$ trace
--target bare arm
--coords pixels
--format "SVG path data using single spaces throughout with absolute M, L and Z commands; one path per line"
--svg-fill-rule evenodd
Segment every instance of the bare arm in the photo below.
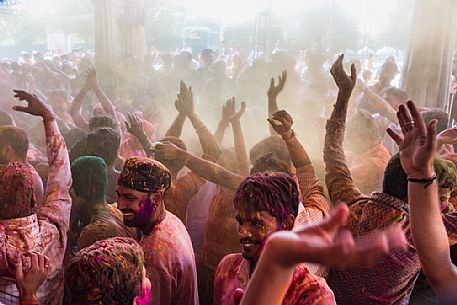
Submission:
M 186 118 L 186 114 L 185 112 L 183 99 L 186 93 L 187 88 L 185 84 L 182 80 L 180 83 L 180 91 L 177 96 L 177 98 L 175 102 L 175 108 L 177 109 L 178 113 L 177 117 L 175 119 L 170 127 L 165 134 L 165 136 L 173 136 L 179 138 L 181 135 L 182 131 Z
M 332 67 L 331 72 L 339 89 L 337 100 L 330 118 L 327 122 L 326 127 L 325 143 L 324 148 L 324 158 L 326 169 L 326 184 L 328 188 L 331 200 L 334 202 L 342 201 L 350 205 L 354 204 L 359 199 L 364 196 L 355 186 L 351 177 L 351 174 L 347 165 L 346 158 L 344 154 L 343 145 L 344 134 L 348 104 L 356 79 L 356 73 L 354 65 L 351 66 L 351 78 L 345 73 L 342 64 L 343 56 L 341 55 L 337 60 Z
M 183 113 L 186 114 L 195 130 L 199 139 L 204 154 L 209 156 L 217 160 L 222 152 L 217 142 L 213 136 L 204 123 L 200 120 L 198 116 L 194 110 L 194 103 L 192 89 L 191 87 L 187 88 L 183 81 L 181 83 L 181 91 L 178 96 L 177 105 L 177 109 Z
M 330 211 L 330 205 L 327 199 L 319 187 L 319 181 L 315 174 L 314 169 L 311 163 L 309 156 L 292 129 L 293 119 L 285 110 L 274 113 L 272 117 L 268 119 L 272 127 L 277 133 L 281 135 L 287 146 L 292 163 L 296 167 L 299 185 L 302 196 L 301 200 L 304 206 L 309 209 L 310 221 L 321 219 Z
M 364 93 L 378 112 L 385 117 L 390 121 L 394 123 L 398 123 L 395 110 L 392 107 L 387 101 L 360 81 L 359 80 L 357 85 L 361 87 Z
M 226 129 L 228 128 L 230 124 L 228 111 L 227 106 L 228 100 L 226 104 L 227 105 L 223 105 L 222 116 L 219 122 L 216 130 L 214 134 L 214 137 L 216 141 L 219 145 L 222 145 Z
M 275 86 L 275 81 L 273 77 L 271 80 L 270 86 L 267 93 L 268 99 L 268 117 L 270 117 L 279 110 L 279 108 L 277 102 L 277 97 L 279 94 L 283 89 L 287 79 L 287 72 L 285 69 L 283 72 L 282 70 L 282 75 L 278 77 L 278 84 L 279 85 Z M 272 127 L 270 125 L 270 132 L 271 136 L 276 134 Z
M 249 163 L 246 151 L 245 142 L 243 133 L 240 121 L 240 119 L 245 110 L 246 104 L 245 102 L 241 102 L 241 107 L 239 111 L 235 113 L 235 100 L 233 96 L 230 102 L 233 106 L 234 114 L 231 116 L 230 121 L 233 130 L 235 151 L 237 164 L 237 172 L 241 175 L 249 175 Z
M 118 122 L 117 112 L 115 107 L 111 101 L 107 96 L 101 87 L 97 79 L 96 72 L 93 68 L 88 71 L 87 77 L 86 75 L 86 81 L 90 86 L 90 87 L 94 92 L 98 100 L 101 104 L 105 112 L 112 117 L 115 121 L 116 122 Z
M 143 149 L 148 157 L 153 158 L 154 154 L 154 148 L 155 148 L 144 130 L 143 120 L 134 114 L 128 112 L 127 116 L 128 122 L 125 122 L 126 128 L 128 132 L 136 137 L 142 145 Z
M 422 179 L 430 181 L 409 181 L 408 188 L 408 200 L 410 208 L 410 216 L 411 230 L 415 248 L 419 256 L 422 268 L 435 292 L 444 300 L 455 299 L 455 293 L 457 289 L 457 271 L 451 260 L 450 255 L 448 235 L 443 219 L 451 218 L 452 222 L 456 222 L 454 213 L 447 215 L 442 215 L 438 203 L 438 187 L 436 182 L 433 164 L 436 148 L 436 121 L 431 121 L 427 127 L 413 102 L 408 102 L 409 111 L 404 105 L 400 106 L 398 114 L 399 122 L 403 133 L 403 137 L 389 129 L 388 133 L 399 146 L 401 165 L 409 179 Z M 455 224 L 452 225 L 455 231 Z
M 320 223 L 303 227 L 296 231 L 280 231 L 273 234 L 268 238 L 264 249 L 251 279 L 241 301 L 241 305 L 252 305 L 256 304 L 275 305 L 281 305 L 298 263 L 318 263 L 330 267 L 342 268 L 356 264 L 367 264 L 374 261 L 394 249 L 404 249 L 406 244 L 403 232 L 399 227 L 393 227 L 383 232 L 372 233 L 367 241 L 362 243 L 355 241 L 350 233 L 343 229 L 349 215 L 349 209 L 344 205 L 339 205 L 330 216 Z M 329 295 L 323 303 L 335 303 L 334 297 Z M 335 253 L 341 253 L 341 257 L 336 258 Z
M 80 128 L 84 130 L 88 130 L 89 126 L 87 120 L 82 116 L 81 112 L 82 104 L 86 95 L 88 91 L 88 89 L 84 86 L 76 96 L 73 101 L 70 107 L 69 112 L 71 117 L 76 125 Z
M 174 160 L 178 159 L 183 160 L 187 167 L 202 178 L 229 189 L 236 190 L 244 177 L 229 171 L 215 163 L 203 159 L 193 155 L 190 153 L 177 147 L 171 143 L 162 144 L 157 144 L 155 152 L 156 156 L 166 160 Z

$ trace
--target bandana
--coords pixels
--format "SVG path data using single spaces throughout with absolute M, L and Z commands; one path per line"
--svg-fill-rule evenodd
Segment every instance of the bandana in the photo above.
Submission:
M 157 161 L 149 158 L 139 157 L 132 157 L 126 161 L 123 169 L 118 181 L 118 185 L 133 189 L 137 191 L 149 193 L 168 189 L 171 184 L 171 173 L 164 165 Z

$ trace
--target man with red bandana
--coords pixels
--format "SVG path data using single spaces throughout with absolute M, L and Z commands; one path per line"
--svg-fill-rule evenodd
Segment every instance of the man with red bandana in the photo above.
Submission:
M 245 290 L 254 271 L 267 237 L 277 231 L 292 230 L 298 211 L 299 196 L 297 186 L 293 178 L 285 173 L 259 173 L 246 178 L 241 184 L 234 196 L 234 204 L 237 211 L 238 230 L 243 253 L 229 254 L 220 263 L 216 271 L 214 290 L 214 305 L 231 305 L 236 303 L 240 296 L 239 290 Z M 283 304 L 306 305 L 318 305 L 336 304 L 333 293 L 327 285 L 324 279 L 314 275 L 304 264 L 296 267 L 292 281 L 283 300 Z
M 118 181 L 117 193 L 118 197 L 118 208 L 122 211 L 124 223 L 128 226 L 139 228 L 143 235 L 140 243 L 145 253 L 145 266 L 148 276 L 151 281 L 153 298 L 151 304 L 156 305 L 180 304 L 185 305 L 198 305 L 197 277 L 195 259 L 191 241 L 183 223 L 175 216 L 166 210 L 164 202 L 165 192 L 171 185 L 171 172 L 159 162 L 148 158 L 138 157 L 132 157 L 127 160 Z

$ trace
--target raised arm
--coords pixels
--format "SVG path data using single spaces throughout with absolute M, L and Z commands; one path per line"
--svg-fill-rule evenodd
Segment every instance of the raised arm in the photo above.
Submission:
M 229 110 L 227 107 L 228 100 L 224 106 L 223 104 L 222 111 L 222 115 L 217 127 L 217 128 L 214 134 L 214 137 L 216 141 L 219 145 L 222 145 L 226 129 L 229 127 L 230 123 L 230 116 Z
M 278 76 L 278 85 L 275 85 L 275 81 L 273 77 L 271 80 L 270 86 L 267 92 L 268 100 L 268 117 L 270 117 L 279 110 L 279 108 L 277 102 L 277 97 L 279 94 L 283 89 L 287 79 L 287 70 L 283 70 L 281 76 Z M 275 136 L 275 132 L 271 126 L 270 127 L 270 134 Z
M 179 138 L 181 135 L 184 124 L 186 119 L 186 115 L 183 108 L 183 104 L 182 99 L 186 89 L 185 84 L 182 80 L 180 83 L 180 91 L 177 96 L 177 98 L 175 102 L 175 108 L 177 109 L 178 113 L 175 119 L 169 129 L 166 131 L 165 136 L 173 136 Z
M 87 94 L 90 90 L 90 83 L 89 83 L 87 75 L 86 74 L 86 79 L 84 85 L 78 94 L 77 94 L 72 103 L 69 110 L 69 113 L 75 124 L 80 128 L 84 130 L 88 130 L 89 126 L 87 120 L 82 116 L 81 112 L 82 104 Z
M 181 100 L 178 96 L 178 102 L 179 106 L 187 116 L 191 122 L 198 136 L 204 154 L 209 156 L 217 160 L 221 154 L 222 151 L 214 137 L 203 122 L 199 118 L 194 109 L 194 102 L 193 95 L 191 87 L 187 88 L 183 82 L 184 85 L 182 95 L 180 92 Z
M 395 110 L 392 107 L 389 103 L 378 94 L 364 84 L 362 81 L 358 80 L 357 82 L 357 86 L 359 86 L 362 90 L 371 103 L 379 113 L 385 117 L 390 121 L 394 123 L 398 123 Z
M 436 176 L 433 165 L 433 161 L 436 149 L 436 121 L 431 121 L 427 127 L 415 106 L 410 100 L 407 104 L 408 109 L 402 104 L 399 109 L 398 116 L 403 135 L 402 137 L 389 129 L 388 133 L 399 146 L 401 165 L 408 177 L 408 200 L 409 204 L 411 229 L 415 247 L 420 259 L 422 269 L 426 275 L 434 291 L 445 301 L 455 301 L 457 296 L 457 271 L 451 260 L 447 230 L 444 224 L 438 201 L 438 187 L 436 181 Z
M 142 146 L 147 156 L 151 158 L 154 156 L 154 150 L 155 148 L 146 133 L 144 127 L 142 119 L 132 113 L 127 113 L 128 122 L 126 121 L 125 123 L 127 131 L 138 139 Z
M 185 150 L 179 148 L 175 145 L 171 143 L 158 143 L 156 146 L 155 153 L 160 159 L 169 160 L 174 160 L 178 159 L 183 160 L 186 166 L 196 174 L 205 179 L 214 183 L 232 190 L 236 190 L 244 177 L 229 171 L 215 163 L 203 159 L 193 155 Z
M 35 96 L 23 91 L 15 90 L 15 97 L 28 102 L 28 107 L 17 106 L 13 107 L 14 110 L 42 117 L 46 135 L 47 150 L 49 167 L 48 172 L 48 180 L 43 205 L 37 214 L 40 219 L 45 219 L 50 223 L 56 226 L 60 233 L 61 243 L 66 244 L 67 233 L 69 226 L 69 220 L 71 204 L 71 199 L 69 193 L 72 182 L 71 177 L 69 157 L 64 139 L 60 133 L 53 113 L 49 106 L 42 102 Z
M 245 176 L 249 174 L 249 163 L 246 151 L 245 142 L 240 120 L 241 117 L 245 110 L 246 104 L 245 102 L 241 102 L 241 107 L 239 111 L 235 113 L 235 100 L 233 96 L 229 101 L 227 101 L 226 107 L 233 109 L 233 115 L 231 115 L 229 120 L 232 126 L 234 138 L 234 143 L 237 165 L 237 172 L 241 175 Z
M 101 104 L 105 112 L 112 117 L 115 121 L 116 122 L 118 122 L 118 118 L 115 106 L 113 104 L 110 99 L 106 95 L 98 81 L 96 74 L 96 70 L 93 68 L 88 71 L 87 81 L 90 83 L 91 88 L 94 92 L 95 93 L 98 100 Z
M 284 109 L 273 114 L 271 118 L 267 118 L 273 129 L 282 137 L 286 144 L 293 164 L 297 170 L 297 173 L 299 185 L 302 196 L 302 203 L 308 211 L 309 219 L 307 219 L 308 222 L 322 219 L 330 210 L 330 205 L 327 199 L 319 187 L 319 181 L 315 174 L 314 170 L 309 157 L 306 151 L 296 136 L 292 128 L 293 122 L 293 118 Z
M 351 64 L 351 76 L 348 76 L 344 70 L 342 62 L 344 56 L 340 55 L 331 68 L 331 73 L 339 90 L 336 102 L 331 116 L 326 125 L 326 130 L 324 150 L 324 158 L 326 169 L 326 183 L 332 202 L 342 201 L 350 205 L 356 203 L 356 201 L 364 196 L 354 185 L 346 160 L 343 148 L 343 144 L 346 119 L 348 105 L 351 94 L 356 82 L 356 73 L 355 66 Z

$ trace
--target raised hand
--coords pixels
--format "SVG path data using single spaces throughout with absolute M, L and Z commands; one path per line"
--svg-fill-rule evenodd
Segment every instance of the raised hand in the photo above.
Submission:
M 28 103 L 28 107 L 18 106 L 13 106 L 12 110 L 28 113 L 35 116 L 41 116 L 44 121 L 50 121 L 55 119 L 54 114 L 51 108 L 51 106 L 43 102 L 35 95 L 33 95 L 25 91 L 19 90 L 13 90 L 15 94 L 14 97 L 21 101 L 25 101 Z
M 226 105 L 223 108 L 223 118 L 227 120 L 228 122 L 232 122 L 239 121 L 241 117 L 244 113 L 245 112 L 246 104 L 245 102 L 241 102 L 240 105 L 240 110 L 236 113 L 235 106 L 235 98 L 233 97 L 226 101 Z
M 383 255 L 394 249 L 404 249 L 406 246 L 406 240 L 403 232 L 397 224 L 384 231 L 373 233 L 362 240 L 354 240 L 350 232 L 344 228 L 347 222 L 350 213 L 348 207 L 344 204 L 340 204 L 332 211 L 330 215 L 319 224 L 308 225 L 293 231 L 283 231 L 275 232 L 267 241 L 268 258 L 274 263 L 282 267 L 289 268 L 303 262 L 322 264 L 329 267 L 344 268 L 353 264 L 370 264 Z M 337 257 L 334 253 L 338 253 Z
M 183 80 L 180 83 L 180 91 L 177 96 L 177 100 L 175 102 L 175 106 L 178 112 L 183 114 L 187 116 L 190 116 L 194 114 L 194 101 L 193 97 L 192 88 L 190 85 L 187 89 L 187 87 Z
M 156 144 L 155 149 L 155 155 L 157 159 L 164 160 L 177 160 L 181 159 L 181 149 L 177 147 L 177 146 L 170 142 L 166 141 L 167 142 L 160 142 Z
M 421 115 L 412 101 L 407 101 L 407 109 L 404 105 L 400 105 L 397 115 L 403 136 L 398 134 L 389 128 L 387 132 L 398 145 L 401 163 L 404 171 L 410 177 L 419 179 L 432 177 L 434 175 L 433 160 L 436 150 L 437 145 L 436 136 L 436 120 L 432 120 L 427 127 Z
M 98 81 L 97 79 L 96 72 L 95 68 L 89 68 L 85 75 L 85 83 L 84 87 L 88 90 L 93 89 L 98 85 Z
M 278 134 L 282 136 L 283 139 L 290 139 L 293 134 L 292 126 L 293 124 L 293 119 L 288 112 L 284 110 L 280 110 L 272 115 L 272 117 L 267 119 L 269 123 L 270 123 L 272 127 Z
M 271 78 L 270 86 L 267 92 L 267 96 L 271 99 L 276 99 L 279 94 L 283 89 L 287 79 L 287 70 L 283 70 L 281 76 L 278 76 L 278 83 L 279 84 L 275 85 L 275 79 L 273 78 Z
M 138 138 L 138 139 L 142 139 L 147 136 L 146 135 L 144 128 L 143 120 L 139 117 L 136 115 L 132 113 L 127 113 L 128 122 L 126 121 L 125 123 L 127 131 Z
M 51 269 L 48 258 L 45 256 L 34 252 L 30 252 L 23 255 L 26 258 L 30 259 L 30 267 L 25 270 L 22 261 L 22 257 L 19 257 L 16 264 L 16 286 L 19 291 L 21 300 L 36 300 L 36 293 L 40 286 L 46 279 Z
M 357 78 L 355 65 L 351 63 L 351 75 L 349 76 L 345 71 L 343 65 L 344 54 L 341 54 L 334 63 L 331 68 L 330 72 L 334 79 L 337 86 L 341 92 L 351 93 L 353 89 L 356 84 Z

